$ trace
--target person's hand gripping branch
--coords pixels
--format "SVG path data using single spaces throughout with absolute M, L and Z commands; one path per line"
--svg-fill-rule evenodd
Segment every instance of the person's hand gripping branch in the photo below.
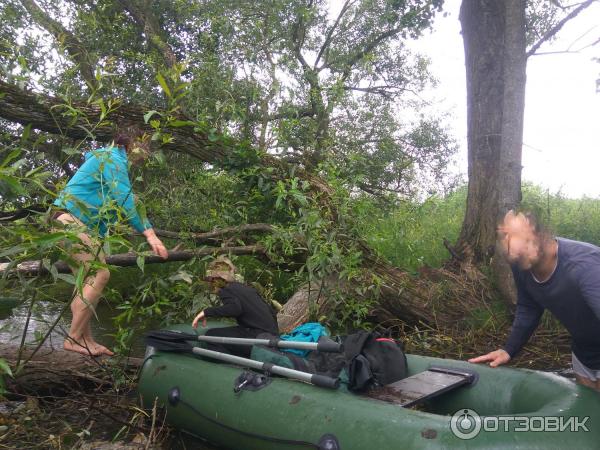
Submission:
M 146 229 L 143 233 L 146 239 L 148 244 L 151 248 L 154 253 L 164 259 L 168 259 L 168 252 L 166 248 L 160 239 L 155 235 L 154 229 L 150 228 L 151 229 Z

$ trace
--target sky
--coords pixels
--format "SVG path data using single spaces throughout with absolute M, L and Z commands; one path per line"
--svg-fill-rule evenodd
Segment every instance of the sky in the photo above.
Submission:
M 592 57 L 600 57 L 600 44 L 578 52 L 574 52 L 600 38 L 600 2 L 596 2 L 563 28 L 555 41 L 540 48 L 537 53 L 558 52 L 551 54 L 533 56 L 528 59 L 523 149 L 523 181 L 529 181 L 541 186 L 553 193 L 559 193 L 572 198 L 584 196 L 600 198 L 600 92 L 596 93 L 596 81 L 600 76 L 600 63 L 593 61 Z M 431 58 L 431 68 L 439 83 L 438 88 L 423 94 L 443 111 L 450 112 L 449 125 L 460 146 L 457 163 L 459 172 L 467 173 L 466 127 L 466 89 L 463 42 L 460 32 L 459 14 L 460 0 L 446 0 L 444 7 L 447 17 L 437 16 L 433 30 L 410 46 Z M 570 48 L 571 52 L 565 53 Z

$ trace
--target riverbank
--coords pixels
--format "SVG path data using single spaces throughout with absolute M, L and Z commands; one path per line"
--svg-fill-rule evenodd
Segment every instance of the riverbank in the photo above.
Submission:
M 37 353 L 20 372 L 7 379 L 7 397 L 0 401 L 0 449 L 62 449 L 66 448 L 83 449 L 161 449 L 193 448 L 211 450 L 215 449 L 196 440 L 190 443 L 190 439 L 165 425 L 163 411 L 156 406 L 148 410 L 141 410 L 136 391 L 137 372 L 143 358 L 92 358 L 61 350 L 46 347 Z M 6 359 L 13 368 L 18 359 L 19 349 L 14 346 L 0 345 L 0 358 Z M 21 361 L 26 360 L 31 353 L 27 351 L 21 354 Z
M 214 447 L 184 435 L 166 425 L 162 409 L 156 406 L 142 411 L 136 392 L 138 369 L 143 362 L 143 358 L 92 358 L 50 347 L 43 347 L 14 378 L 8 378 L 6 399 L 0 402 L 0 449 L 106 449 L 194 449 L 217 450 Z M 514 360 L 511 366 L 532 368 L 538 366 L 568 368 L 566 351 L 562 337 L 556 342 L 560 345 L 549 346 L 548 336 L 538 335 L 520 357 Z M 438 347 L 421 347 L 421 352 L 437 356 L 444 354 L 446 358 L 462 359 L 459 354 L 475 351 L 469 346 L 482 347 L 483 343 L 490 345 L 490 341 L 482 342 L 484 335 L 468 335 L 459 341 L 457 336 L 429 336 L 429 343 L 438 341 Z M 23 362 L 30 354 L 30 350 L 19 353 L 19 346 L 0 344 L 0 358 L 6 359 L 14 368 L 19 358 Z M 413 352 L 416 339 L 407 339 L 409 351 Z M 488 336 L 491 341 L 502 336 Z

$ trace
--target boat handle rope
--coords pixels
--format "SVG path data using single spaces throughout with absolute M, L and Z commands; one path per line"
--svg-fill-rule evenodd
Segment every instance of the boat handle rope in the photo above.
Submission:
M 270 442 L 292 445 L 302 446 L 312 448 L 319 450 L 340 450 L 341 448 L 335 436 L 331 434 L 324 434 L 320 439 L 318 444 L 307 441 L 296 440 L 279 438 L 241 430 L 226 424 L 206 415 L 200 411 L 181 397 L 181 393 L 178 387 L 174 387 L 169 390 L 168 397 L 168 401 L 174 408 L 179 403 L 187 407 L 197 415 L 214 424 L 231 431 L 250 437 L 259 439 Z

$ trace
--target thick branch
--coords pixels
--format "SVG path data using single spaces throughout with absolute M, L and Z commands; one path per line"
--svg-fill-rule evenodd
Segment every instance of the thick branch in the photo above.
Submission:
M 334 32 L 342 18 L 349 9 L 352 3 L 351 0 L 347 0 L 342 7 L 338 16 L 334 23 L 328 31 L 325 39 L 317 56 L 314 64 L 314 68 L 317 69 L 318 64 L 323 54 L 328 51 Z
M 99 106 L 82 103 L 74 103 L 66 104 L 64 100 L 58 98 L 23 90 L 16 86 L 0 80 L 0 117 L 24 125 L 31 124 L 33 128 L 59 135 L 67 136 L 76 139 L 88 139 L 92 138 L 101 142 L 110 142 L 114 135 L 114 127 L 112 123 L 101 119 L 101 110 Z M 195 131 L 192 126 L 175 128 L 168 130 L 173 138 L 173 143 L 164 145 L 164 149 L 188 154 L 204 162 L 215 163 L 224 161 L 231 149 L 225 147 L 218 142 L 210 141 L 206 133 Z M 121 125 L 138 125 L 152 132 L 144 123 L 143 116 L 147 110 L 140 105 L 120 104 L 110 114 L 110 120 Z
M 543 43 L 547 41 L 557 34 L 564 25 L 570 20 L 577 16 L 581 12 L 597 0 L 587 0 L 581 4 L 549 30 L 525 53 L 527 57 L 534 55 L 535 53 Z
M 98 88 L 98 82 L 95 77 L 95 63 L 91 58 L 85 46 L 68 30 L 59 22 L 50 17 L 32 0 L 21 0 L 21 2 L 36 23 L 48 31 L 59 43 L 63 45 L 68 55 L 78 66 L 81 74 L 88 86 L 94 90 Z
M 42 94 L 36 94 L 0 80 L 0 117 L 24 125 L 31 124 L 33 128 L 56 134 L 68 136 L 75 139 L 94 139 L 101 142 L 109 142 L 113 139 L 114 131 L 112 123 L 101 119 L 101 111 L 98 106 L 84 103 L 72 103 L 67 105 L 64 100 Z M 171 142 L 162 145 L 162 149 L 187 154 L 203 162 L 218 165 L 230 163 L 239 142 L 229 139 L 209 139 L 207 133 L 195 129 L 192 122 L 190 126 L 181 126 L 165 129 L 171 136 Z M 121 125 L 134 124 L 153 132 L 144 122 L 143 115 L 147 111 L 142 105 L 120 104 L 111 111 L 108 118 Z M 294 175 L 308 181 L 315 196 L 330 209 L 333 209 L 327 200 L 332 194 L 332 189 L 323 179 L 296 166 Z M 270 175 L 275 179 L 288 177 L 290 168 L 286 163 L 270 155 L 263 153 L 258 155 L 263 166 L 275 169 Z
M 356 53 L 346 66 L 353 67 L 356 63 L 360 61 L 367 55 L 372 51 L 382 42 L 396 35 L 402 31 L 403 27 L 399 27 L 386 31 L 374 39 L 369 43 L 360 51 Z
M 170 262 L 187 261 L 195 257 L 204 256 L 225 254 L 238 255 L 253 255 L 266 257 L 266 249 L 260 245 L 247 246 L 208 248 L 170 252 L 167 260 L 155 255 L 147 256 L 144 259 L 146 264 L 153 264 Z M 25 275 L 45 274 L 49 272 L 41 265 L 39 261 L 27 261 L 20 264 L 15 268 L 10 268 L 10 263 L 0 263 L 0 274 L 7 271 L 11 274 L 19 273 Z M 122 267 L 131 267 L 137 265 L 137 255 L 133 253 L 126 253 L 107 256 L 106 263 L 110 265 Z M 54 264 L 59 273 L 71 273 L 69 266 L 65 263 L 61 261 Z
M 164 38 L 165 34 L 161 28 L 158 20 L 152 12 L 152 7 L 151 2 L 144 0 L 140 6 L 135 0 L 119 0 L 118 2 L 132 17 L 136 23 L 143 31 L 149 44 L 157 50 L 162 57 L 166 67 L 171 68 L 177 63 L 177 58 L 171 47 Z
M 312 108 L 300 108 L 296 110 L 283 111 L 267 116 L 267 120 L 271 121 L 283 119 L 297 119 L 307 117 L 313 117 L 316 115 L 316 111 Z M 257 114 L 257 118 L 261 118 Z

